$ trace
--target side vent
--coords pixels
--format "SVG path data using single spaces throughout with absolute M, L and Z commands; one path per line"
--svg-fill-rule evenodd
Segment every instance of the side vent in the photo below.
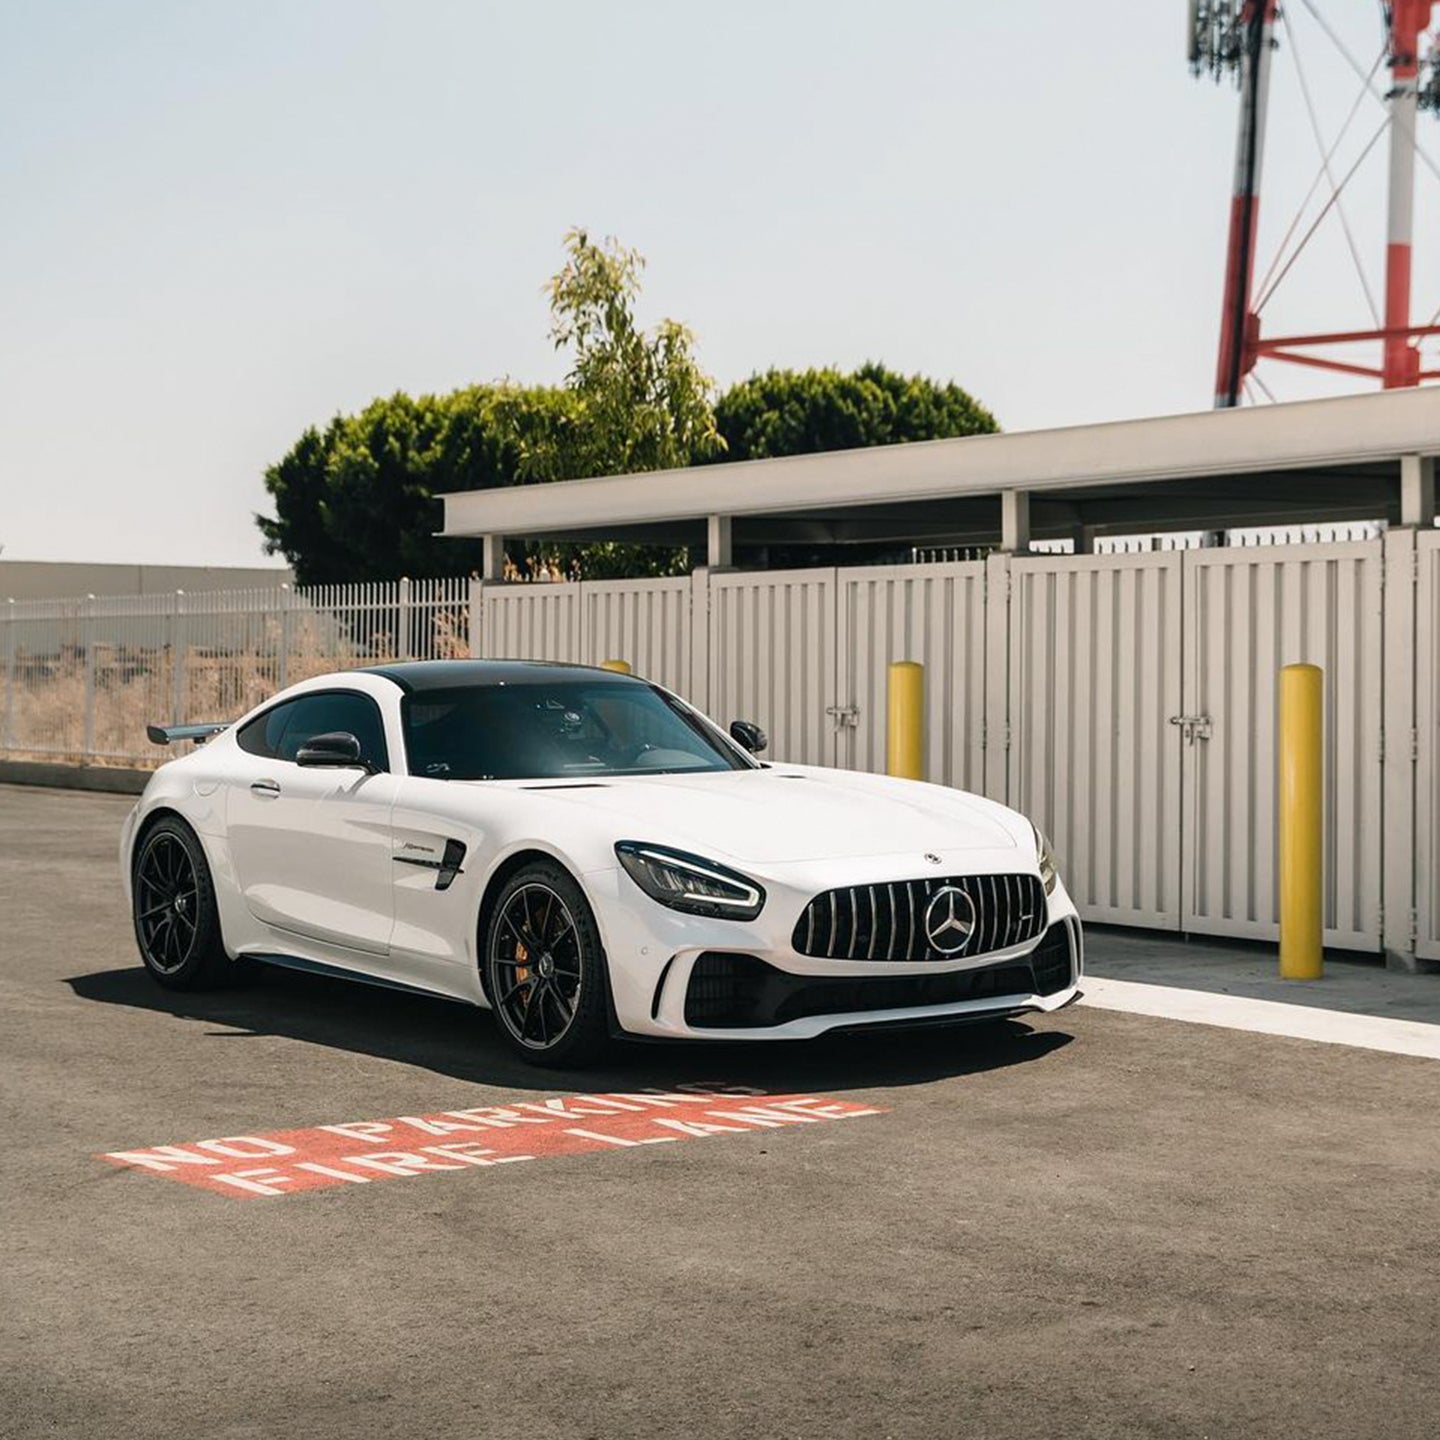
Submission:
M 393 855 L 394 860 L 398 863 L 436 871 L 435 890 L 442 891 L 448 889 L 459 874 L 463 873 L 462 864 L 468 849 L 464 843 L 454 839 L 446 839 L 442 856 L 439 860 L 403 854 Z
M 438 873 L 435 887 L 437 891 L 443 891 L 449 888 L 455 879 L 462 871 L 462 865 L 467 849 L 466 844 L 454 839 L 448 839 L 445 844 L 443 856 Z

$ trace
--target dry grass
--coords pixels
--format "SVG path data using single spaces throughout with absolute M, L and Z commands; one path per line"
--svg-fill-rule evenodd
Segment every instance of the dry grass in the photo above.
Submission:
M 97 644 L 93 645 L 93 737 L 86 743 L 86 695 L 91 682 L 85 651 L 74 645 L 46 658 L 18 655 L 13 692 L 0 716 L 1 731 L 8 712 L 9 723 L 0 752 L 11 758 L 154 766 L 173 754 L 151 744 L 144 733 L 147 723 L 196 723 L 238 717 L 286 685 L 334 670 L 400 659 L 395 636 L 375 628 L 360 645 L 328 616 L 297 616 L 284 666 L 280 662 L 277 626 L 249 648 L 218 651 L 192 646 L 184 650 L 181 691 L 177 699 L 171 646 L 144 647 Z M 416 618 L 423 633 L 413 636 L 415 653 L 430 658 L 461 658 L 469 655 L 468 613 L 438 609 Z

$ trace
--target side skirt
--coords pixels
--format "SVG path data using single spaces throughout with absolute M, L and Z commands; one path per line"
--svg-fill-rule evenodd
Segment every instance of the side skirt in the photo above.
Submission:
M 247 953 L 246 958 L 269 965 L 373 986 L 463 1004 L 471 1004 L 462 998 L 438 990 L 434 990 L 349 969 L 345 967 L 280 953 Z

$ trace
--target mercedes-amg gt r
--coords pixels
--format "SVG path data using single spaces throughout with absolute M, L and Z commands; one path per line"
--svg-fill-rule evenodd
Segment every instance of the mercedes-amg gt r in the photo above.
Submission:
M 458 660 L 394 664 L 322 676 L 290 687 L 236 722 L 149 729 L 153 740 L 206 742 L 158 769 L 124 826 L 120 857 L 142 960 L 159 984 L 177 988 L 219 983 L 258 960 L 450 997 L 494 1010 L 501 1036 L 525 1058 L 558 1065 L 590 1060 L 609 1038 L 764 1040 L 812 1037 L 837 1028 L 963 1021 L 1058 1009 L 1076 998 L 1082 963 L 1082 928 L 1043 838 L 1027 819 L 997 803 L 945 787 L 847 771 L 760 761 L 765 735 L 743 720 L 724 730 L 659 685 L 605 670 L 535 662 Z

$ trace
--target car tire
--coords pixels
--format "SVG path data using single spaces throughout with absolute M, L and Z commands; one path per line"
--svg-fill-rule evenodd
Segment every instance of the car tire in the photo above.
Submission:
M 146 970 L 161 986 L 180 991 L 217 987 L 241 979 L 241 966 L 226 955 L 210 869 L 199 839 L 187 824 L 175 817 L 165 816 L 145 830 L 132 858 L 132 917 L 137 945 Z
M 608 966 L 593 912 L 578 882 L 557 862 L 536 861 L 521 868 L 507 880 L 490 909 L 482 941 L 483 980 L 501 1037 L 516 1054 L 529 1063 L 560 1068 L 589 1064 L 604 1052 L 610 1040 Z

